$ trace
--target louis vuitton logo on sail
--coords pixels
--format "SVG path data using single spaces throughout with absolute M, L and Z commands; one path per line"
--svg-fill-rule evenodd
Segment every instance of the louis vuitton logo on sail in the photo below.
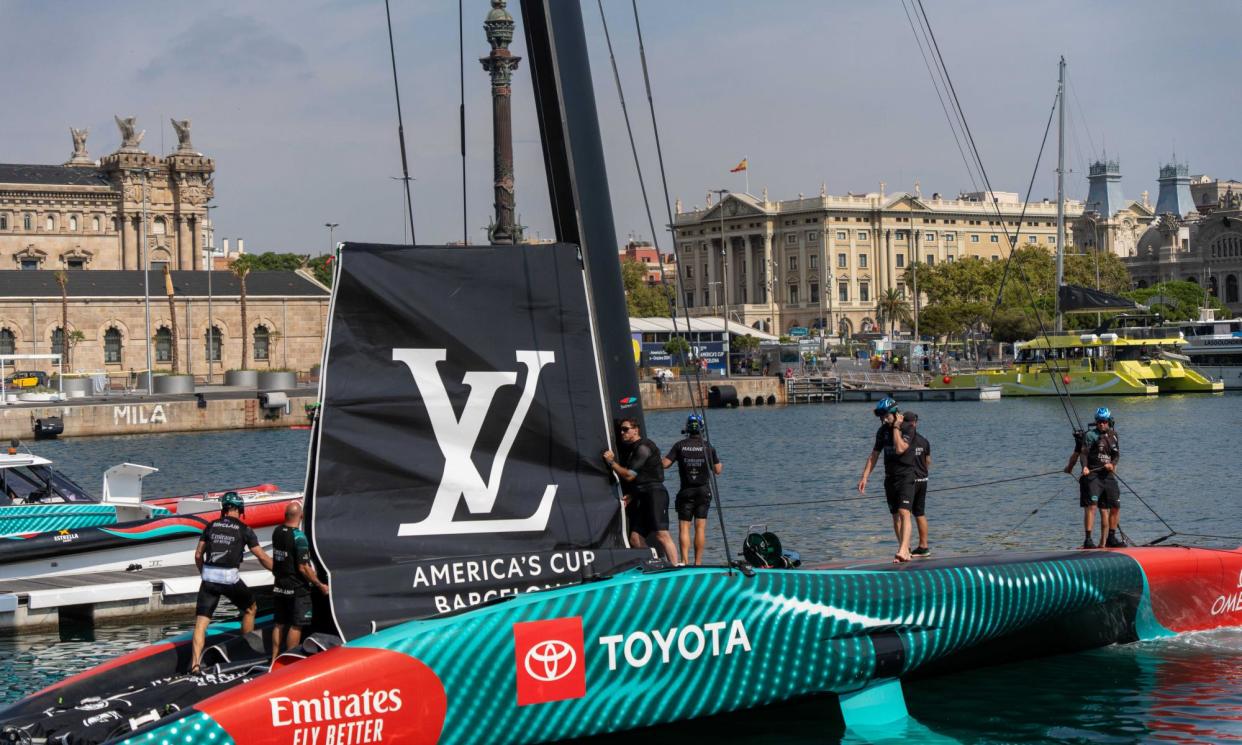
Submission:
M 556 362 L 553 351 L 517 350 L 516 361 L 527 370 L 522 392 L 497 449 L 486 479 L 471 458 L 497 391 L 503 386 L 516 385 L 519 373 L 504 371 L 466 371 L 462 381 L 470 390 L 459 418 L 455 412 L 436 364 L 447 359 L 447 349 L 394 348 L 393 359 L 406 365 L 412 374 L 426 407 L 436 440 L 445 458 L 445 468 L 429 514 L 419 522 L 400 524 L 398 536 L 421 536 L 510 532 L 540 532 L 546 528 L 557 488 L 556 484 L 547 484 L 535 513 L 525 518 L 453 520 L 459 501 L 463 500 L 472 515 L 490 514 L 495 506 L 506 460 L 533 401 L 542 367 Z

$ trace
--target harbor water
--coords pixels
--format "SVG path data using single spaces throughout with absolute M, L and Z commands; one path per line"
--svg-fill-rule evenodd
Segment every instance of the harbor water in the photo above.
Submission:
M 1242 628 L 1028 661 L 905 683 L 907 701 L 917 729 L 901 736 L 906 741 L 977 742 L 1242 742 Z M 892 556 L 895 546 L 878 474 L 862 497 L 854 489 L 877 428 L 869 403 L 712 411 L 708 429 L 726 467 L 720 485 L 729 540 L 735 553 L 749 525 L 765 525 L 808 561 Z M 1083 540 L 1076 481 L 1060 472 L 1074 445 L 1063 404 L 1054 399 L 1007 399 L 999 402 L 911 403 L 932 446 L 933 463 L 927 509 L 933 555 L 1076 547 Z M 1099 404 L 1112 408 L 1122 444 L 1120 475 L 1134 492 L 1123 490 L 1122 528 L 1134 542 L 1144 543 L 1178 531 L 1169 542 L 1230 547 L 1242 545 L 1242 508 L 1234 465 L 1242 442 L 1238 395 L 1074 400 L 1073 407 L 1085 423 Z M 83 438 L 38 444 L 35 449 L 94 492 L 103 469 L 123 460 L 161 468 L 143 484 L 147 494 L 169 495 L 269 482 L 295 490 L 303 483 L 308 441 L 307 431 L 272 430 L 178 435 Z M 0 702 L 11 701 L 60 678 L 187 628 L 188 619 L 0 637 Z M 641 734 L 645 743 L 685 741 L 814 743 L 850 741 L 825 700 L 813 699 L 772 708 L 661 728 Z M 647 415 L 648 434 L 665 449 L 678 438 L 685 412 L 661 411 Z M 709 526 L 710 559 L 724 560 L 722 541 L 714 509 Z M 710 691 L 670 691 L 668 695 L 715 695 Z M 632 734 L 599 742 L 632 742 Z

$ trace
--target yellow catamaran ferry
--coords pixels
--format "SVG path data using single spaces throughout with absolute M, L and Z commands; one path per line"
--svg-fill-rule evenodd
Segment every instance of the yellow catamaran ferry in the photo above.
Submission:
M 931 388 L 970 388 L 1000 385 L 1004 396 L 1053 396 L 1066 390 L 1073 394 L 1100 395 L 1156 395 L 1162 393 L 1223 392 L 1223 382 L 1209 379 L 1188 365 L 1188 358 L 1176 351 L 1187 343 L 1178 330 L 1148 326 L 1127 326 L 1125 322 L 1139 319 L 1122 317 L 1094 332 L 1071 332 L 1015 344 L 1015 362 L 1004 368 L 944 374 L 931 380 Z

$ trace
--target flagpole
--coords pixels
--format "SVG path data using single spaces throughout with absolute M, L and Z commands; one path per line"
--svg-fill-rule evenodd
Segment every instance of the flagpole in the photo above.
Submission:
M 744 171 L 745 175 L 745 193 L 749 195 L 749 169 L 748 156 L 744 156 L 744 162 L 746 163 L 746 167 Z

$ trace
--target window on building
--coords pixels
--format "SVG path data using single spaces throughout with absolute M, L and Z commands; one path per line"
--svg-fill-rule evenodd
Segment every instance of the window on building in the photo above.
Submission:
M 9 219 L 7 214 L 0 214 L 0 230 L 7 230 L 9 227 Z
M 71 215 L 69 219 L 68 225 L 68 229 L 73 232 L 76 232 L 78 229 L 78 219 L 76 215 Z
M 945 242 L 956 242 L 956 233 L 949 232 L 944 234 L 944 238 Z
M 849 285 L 845 282 L 840 282 L 838 288 L 838 300 L 843 303 L 849 302 Z
M 1028 243 L 1031 244 L 1036 244 L 1038 240 L 1038 237 L 1034 235 L 1029 235 L 1028 238 Z
M 818 268 L 818 254 L 813 254 L 808 257 L 808 267 L 810 270 L 814 270 Z
M 897 230 L 895 234 L 896 240 L 905 240 L 907 237 L 907 231 L 903 230 Z
M 1047 243 L 1051 245 L 1055 245 L 1056 243 L 1056 236 L 1054 235 L 1051 235 L 1047 236 Z
M 936 239 L 936 234 L 933 232 L 926 232 L 924 238 L 924 242 L 934 242 Z
M 170 264 L 167 260 L 152 260 L 150 263 L 150 269 L 154 272 L 162 274 L 163 270 Z
M 999 261 L 999 256 L 995 254 L 991 256 L 991 261 L 995 262 Z
M 813 243 L 818 242 L 819 234 L 820 233 L 812 231 L 807 233 L 807 238 L 808 242 Z
M 27 258 L 22 258 L 19 263 L 21 270 L 39 270 L 39 262 L 37 259 Z
M 928 266 L 935 266 L 935 256 L 929 253 L 926 258 L 926 262 Z
M 976 234 L 972 234 L 970 237 L 970 242 L 973 243 L 979 243 L 980 241 L 980 236 Z
M 869 282 L 859 282 L 859 298 L 860 302 L 869 302 Z
M 865 241 L 869 240 L 869 235 L 868 231 L 857 231 L 857 240 L 861 241 Z
M 107 330 L 104 335 L 104 362 L 110 364 L 122 364 L 122 335 L 119 329 L 112 327 Z
M 901 253 L 896 253 L 896 267 L 901 268 L 905 266 L 905 255 Z
M 152 227 L 152 233 L 156 235 L 163 235 L 167 233 L 167 225 L 165 219 L 161 217 L 157 217 L 153 222 Z
M 995 234 L 993 234 L 989 236 L 989 241 L 992 243 L 998 243 L 999 241 L 999 236 Z
M 29 213 L 25 213 L 23 216 L 23 230 L 28 231 L 33 230 L 33 216 Z
M 809 301 L 812 303 L 820 303 L 820 288 L 818 283 L 811 283 L 809 286 Z
M 687 265 L 686 270 L 686 278 L 693 278 L 694 274 L 693 273 L 693 265 Z
M 1017 235 L 1008 235 L 1008 241 L 1011 246 L 1016 246 L 1017 241 L 1018 237 Z
M 686 291 L 684 294 L 684 303 L 686 307 L 694 307 L 694 291 Z
M 787 245 L 797 245 L 797 234 L 791 233 L 786 236 L 786 241 Z
M 11 355 L 16 354 L 16 346 L 15 335 L 13 331 L 7 328 L 0 329 L 0 355 Z
M 205 354 L 208 361 L 217 362 L 221 361 L 222 338 L 222 334 L 218 326 L 213 326 L 204 332 Z
M 946 262 L 949 263 L 954 263 L 955 259 L 955 257 L 949 254 L 946 258 Z
M 85 269 L 85 259 L 66 259 L 66 267 L 71 270 L 80 270 Z
M 788 256 L 788 267 L 790 271 L 796 271 L 798 268 L 798 256 Z
M 788 285 L 788 302 L 791 304 L 795 304 L 799 303 L 798 285 Z
M 92 218 L 92 226 L 91 228 L 93 232 L 99 232 L 101 227 L 101 223 L 100 218 L 97 216 Z
M 270 357 L 270 343 L 271 335 L 268 329 L 265 325 L 258 325 L 253 332 L 253 355 L 255 360 L 268 360 Z
M 154 335 L 155 361 L 163 363 L 170 363 L 172 358 L 172 335 L 170 329 L 166 327 L 160 327 Z
M 858 256 L 858 267 L 863 269 L 867 268 L 867 255 L 864 253 L 860 253 Z
M 55 230 L 55 219 L 53 215 L 48 215 L 45 220 L 45 229 L 50 232 Z
M 838 253 L 837 258 L 837 264 L 838 268 L 847 268 L 848 264 L 848 255 L 845 253 Z
M 710 293 L 708 289 L 704 289 L 703 294 L 703 301 L 702 306 L 711 306 L 710 297 Z
M 848 240 L 847 233 L 846 231 L 837 231 L 836 236 L 837 241 L 844 241 Z

